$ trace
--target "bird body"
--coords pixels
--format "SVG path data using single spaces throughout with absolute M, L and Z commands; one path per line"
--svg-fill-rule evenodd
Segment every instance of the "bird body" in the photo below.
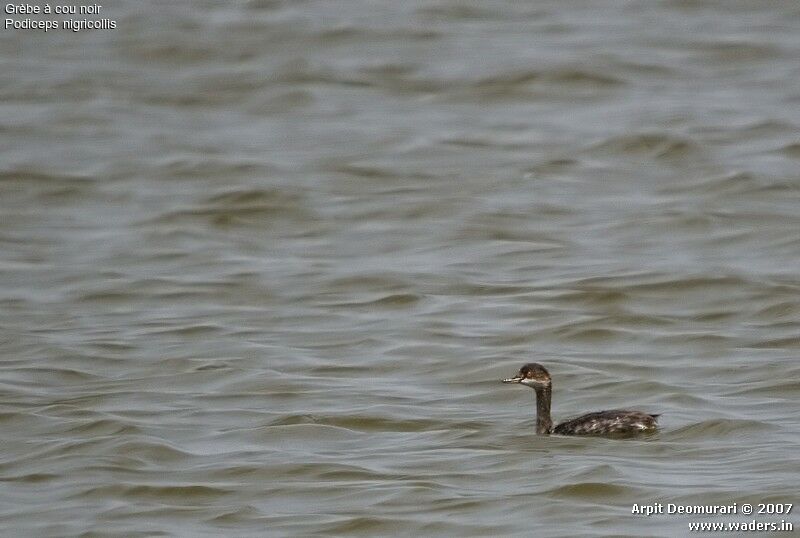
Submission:
M 589 413 L 570 420 L 565 421 L 555 426 L 552 433 L 562 435 L 606 435 L 638 433 L 657 429 L 657 416 L 638 411 L 624 410 L 605 410 L 603 411 Z

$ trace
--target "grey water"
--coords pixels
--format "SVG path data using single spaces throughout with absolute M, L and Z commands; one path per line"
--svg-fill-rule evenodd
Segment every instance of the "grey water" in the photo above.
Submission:
M 684 536 L 691 521 L 789 521 L 800 525 L 797 509 L 788 515 L 706 516 L 632 514 L 633 504 L 798 503 L 800 464 L 800 3 L 777 0 L 542 1 L 366 0 L 119 1 L 102 7 L 118 28 L 77 32 L 0 29 L 0 527 L 6 536 Z M 533 391 L 499 383 L 529 361 L 543 362 L 554 377 L 554 419 L 607 408 L 632 408 L 662 414 L 659 434 L 630 440 L 535 436 Z

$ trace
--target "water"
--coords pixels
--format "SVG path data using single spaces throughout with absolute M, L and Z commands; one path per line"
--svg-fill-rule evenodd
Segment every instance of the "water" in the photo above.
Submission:
M 798 516 L 633 516 L 632 504 L 797 503 L 800 426 L 800 210 L 800 9 L 796 2 L 674 0 L 653 2 L 227 1 L 117 2 L 102 9 L 119 24 L 115 31 L 0 32 L 0 358 L 0 524 L 8 536 L 182 536 L 407 535 L 686 536 L 690 521 L 788 521 L 800 524 Z M 534 436 L 533 391 L 499 383 L 531 359 L 546 364 L 554 377 L 554 418 L 605 408 L 631 407 L 662 414 L 659 435 L 629 441 Z

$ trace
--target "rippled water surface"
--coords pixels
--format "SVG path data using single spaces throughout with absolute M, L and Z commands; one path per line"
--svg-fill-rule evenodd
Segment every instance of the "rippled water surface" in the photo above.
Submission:
M 7 536 L 293 536 L 298 535 L 537 536 L 685 536 L 690 521 L 750 521 L 753 517 L 636 516 L 633 503 L 717 504 L 800 501 L 800 62 L 800 5 L 793 1 L 446 1 L 145 1 L 109 3 L 103 15 L 118 20 L 115 31 L 0 32 L 0 485 L 0 525 Z M 631 407 L 662 414 L 660 434 L 632 440 L 535 436 L 532 390 L 498 383 L 531 359 L 546 364 L 554 377 L 554 418 L 605 408 Z M 800 517 L 758 516 L 758 521 L 800 521 Z

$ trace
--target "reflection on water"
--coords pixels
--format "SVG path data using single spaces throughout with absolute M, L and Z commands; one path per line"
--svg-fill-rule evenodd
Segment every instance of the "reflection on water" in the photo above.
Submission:
M 352 2 L 135 2 L 105 7 L 118 30 L 74 33 L 5 31 L 0 36 L 3 64 L 0 181 L 0 421 L 5 435 L 0 454 L 0 522 L 9 535 L 63 536 L 336 535 L 684 535 L 695 517 L 631 515 L 633 503 L 719 504 L 797 501 L 800 319 L 799 107 L 796 87 L 800 13 L 794 2 L 730 1 L 722 12 L 704 1 L 609 2 L 600 10 L 562 2 L 468 4 L 434 0 L 379 4 Z M 498 382 L 532 359 L 546 364 L 554 377 L 553 418 L 606 408 L 633 407 L 661 414 L 662 431 L 653 437 L 626 441 L 533 435 L 533 394 Z

